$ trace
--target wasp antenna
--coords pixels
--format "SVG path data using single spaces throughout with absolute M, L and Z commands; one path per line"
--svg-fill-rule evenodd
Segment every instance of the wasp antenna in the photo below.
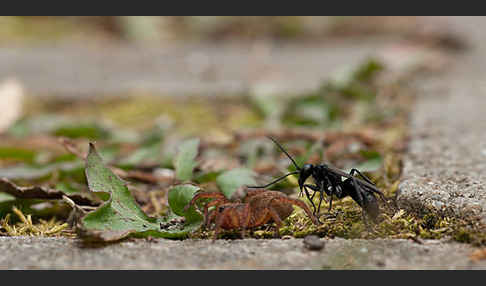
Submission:
M 276 140 L 269 136 L 265 136 L 274 142 L 279 148 L 281 151 L 285 153 L 292 162 L 298 171 L 299 170 L 301 169 L 294 160 L 288 153 Z
M 294 171 L 294 172 L 289 173 L 269 183 L 263 186 L 245 186 L 248 188 L 266 188 L 278 182 L 291 175 L 297 174 L 299 173 L 298 171 Z

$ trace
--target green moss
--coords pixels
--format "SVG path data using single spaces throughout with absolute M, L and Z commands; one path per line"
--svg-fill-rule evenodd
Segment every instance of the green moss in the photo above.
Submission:
M 33 221 L 31 215 L 25 216 L 22 211 L 13 206 L 12 212 L 17 216 L 20 221 L 14 224 L 10 222 L 10 214 L 7 214 L 5 218 L 0 221 L 0 230 L 4 231 L 6 235 L 11 236 L 60 236 L 73 237 L 74 233 L 68 229 L 68 224 L 57 220 L 53 217 L 48 221 L 40 219 L 37 221 Z
M 458 220 L 453 230 L 451 235 L 453 240 L 458 242 L 471 244 L 475 246 L 486 246 L 486 226 L 481 223 L 479 219 L 473 221 L 469 220 Z

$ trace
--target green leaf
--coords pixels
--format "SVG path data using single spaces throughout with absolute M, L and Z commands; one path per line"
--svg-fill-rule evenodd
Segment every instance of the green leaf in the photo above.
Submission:
M 199 138 L 191 139 L 185 141 L 179 146 L 177 155 L 175 156 L 174 163 L 175 168 L 176 172 L 176 178 L 182 181 L 192 180 L 193 174 L 193 169 L 197 166 L 197 162 L 195 160 L 198 152 L 199 142 Z
M 187 222 L 202 221 L 202 216 L 196 211 L 194 207 L 192 207 L 186 212 L 183 211 L 184 207 L 190 202 L 196 192 L 200 190 L 200 188 L 196 186 L 188 184 L 180 185 L 169 188 L 168 199 L 169 205 L 172 211 L 177 215 L 185 217 Z
M 125 157 L 119 161 L 117 165 L 124 168 L 132 168 L 136 166 L 145 165 L 159 165 L 164 158 L 162 157 L 163 139 L 165 131 L 164 129 L 156 125 L 154 128 L 143 134 L 143 138 L 139 140 L 141 144 L 139 146 L 134 152 Z
M 128 167 L 130 168 L 142 164 L 154 163 L 159 161 L 161 153 L 162 143 L 157 143 L 159 144 L 154 144 L 150 146 L 144 147 L 139 148 L 128 156 L 119 161 L 118 166 Z
M 231 198 L 234 192 L 240 187 L 246 185 L 256 185 L 256 182 L 254 178 L 255 174 L 254 172 L 248 169 L 244 168 L 237 168 L 223 173 L 217 177 L 216 182 L 222 192 L 227 198 Z
M 113 241 L 123 238 L 129 235 L 140 237 L 152 236 L 153 237 L 178 238 L 186 236 L 189 232 L 199 227 L 200 221 L 195 220 L 184 223 L 181 222 L 169 223 L 170 220 L 177 217 L 173 215 L 163 218 L 153 218 L 146 215 L 136 203 L 125 183 L 108 168 L 103 163 L 93 144 L 90 144 L 90 148 L 89 153 L 86 159 L 86 169 L 85 171 L 89 189 L 94 192 L 106 192 L 111 195 L 110 199 L 100 207 L 94 211 L 87 214 L 81 219 L 79 232 L 83 238 L 92 240 Z
M 297 97 L 290 101 L 285 115 L 284 122 L 290 125 L 297 125 L 316 126 L 320 125 L 325 126 L 329 125 L 338 118 L 340 111 L 339 106 L 328 96 L 328 92 L 326 88 L 323 88 L 323 90 Z
M 194 177 L 194 181 L 199 184 L 202 184 L 215 181 L 218 176 L 223 172 L 219 171 L 211 171 L 211 172 L 199 174 L 195 179 Z

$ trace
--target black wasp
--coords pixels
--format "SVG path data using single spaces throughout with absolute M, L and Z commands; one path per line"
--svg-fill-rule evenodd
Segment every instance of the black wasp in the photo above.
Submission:
M 247 186 L 250 188 L 266 188 L 282 180 L 288 176 L 298 174 L 299 176 L 298 182 L 300 190 L 300 197 L 304 191 L 313 208 L 314 215 L 319 214 L 324 192 L 329 196 L 329 211 L 332 209 L 333 195 L 340 199 L 349 196 L 363 209 L 363 219 L 366 219 L 365 212 L 375 223 L 380 213 L 378 202 L 375 196 L 376 192 L 386 204 L 386 200 L 383 194 L 372 182 L 357 169 L 352 169 L 349 174 L 341 170 L 325 164 L 314 165 L 312 164 L 305 164 L 301 168 L 278 142 L 272 138 L 268 137 L 278 146 L 281 151 L 285 153 L 295 166 L 297 171 L 291 172 L 275 180 L 264 186 Z M 319 193 L 320 200 L 317 209 L 313 201 L 313 199 L 316 193 Z M 304 183 L 310 176 L 314 179 L 315 185 Z M 312 197 L 309 193 L 309 189 L 313 192 Z M 355 173 L 363 179 L 355 177 Z

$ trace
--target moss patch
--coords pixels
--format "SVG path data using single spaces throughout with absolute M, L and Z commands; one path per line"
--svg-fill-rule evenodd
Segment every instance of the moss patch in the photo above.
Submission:
M 74 233 L 69 230 L 68 224 L 57 220 L 54 216 L 48 221 L 41 219 L 35 222 L 33 222 L 31 215 L 24 215 L 18 208 L 14 207 L 12 210 L 19 220 L 19 222 L 15 223 L 10 223 L 10 214 L 0 221 L 1 230 L 3 230 L 4 234 L 10 236 L 57 236 L 74 237 Z

